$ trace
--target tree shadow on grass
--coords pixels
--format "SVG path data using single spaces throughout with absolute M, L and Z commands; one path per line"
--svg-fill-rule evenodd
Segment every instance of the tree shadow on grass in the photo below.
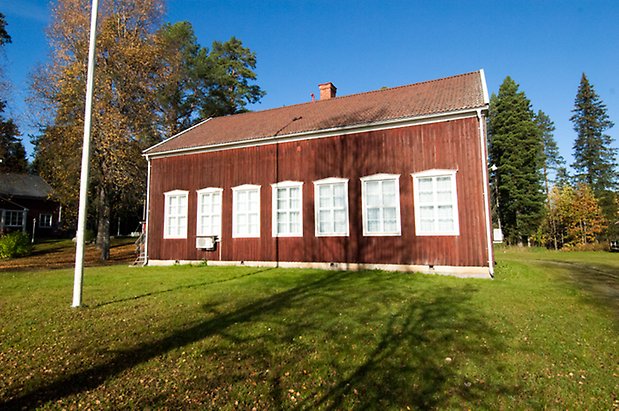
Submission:
M 573 262 L 549 260 L 551 261 L 538 261 L 539 264 L 563 268 L 568 275 L 565 278 L 569 283 L 586 292 L 586 301 L 591 304 L 611 309 L 615 314 L 616 324 L 619 328 L 619 272 L 616 267 L 597 263 L 588 265 Z
M 493 356 L 501 350 L 501 341 L 469 302 L 477 290 L 471 286 L 415 289 L 415 276 L 369 272 L 338 272 L 302 278 L 302 283 L 289 289 L 239 306 L 232 311 L 220 312 L 211 304 L 204 304 L 205 320 L 182 329 L 171 330 L 166 337 L 125 350 L 115 352 L 103 362 L 85 369 L 58 376 L 52 381 L 25 388 L 0 404 L 1 409 L 33 408 L 94 389 L 122 373 L 174 350 L 214 337 L 220 342 L 204 351 L 210 362 L 220 362 L 222 371 L 208 374 L 185 387 L 198 395 L 209 396 L 204 392 L 246 390 L 238 387 L 251 379 L 266 387 L 268 398 L 242 398 L 239 406 L 256 405 L 267 408 L 402 408 L 429 409 L 463 402 L 489 406 L 498 394 L 512 393 L 514 389 L 483 375 L 466 375 L 461 371 L 466 364 L 477 364 L 486 369 L 494 362 Z M 145 403 L 175 407 L 182 406 L 182 402 L 157 394 L 145 399 Z M 271 332 L 255 331 L 252 324 L 266 322 L 276 329 Z M 230 407 L 233 397 L 222 395 L 220 406 Z M 307 388 L 291 396 L 289 387 L 301 385 Z M 239 365 L 236 357 L 248 359 Z M 500 372 L 500 363 L 490 366 Z M 203 404 L 214 404 L 206 397 Z
M 212 285 L 215 285 L 229 282 L 252 276 L 272 270 L 274 268 L 265 268 L 231 277 L 218 280 L 212 280 L 172 287 L 167 289 L 149 292 L 129 297 L 110 300 L 93 305 L 91 308 L 98 308 L 114 304 L 123 303 L 123 302 L 139 300 L 140 299 L 173 292 Z

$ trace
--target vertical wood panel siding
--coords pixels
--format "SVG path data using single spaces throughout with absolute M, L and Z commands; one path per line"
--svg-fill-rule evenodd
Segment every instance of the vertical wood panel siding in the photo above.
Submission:
M 150 196 L 149 259 L 176 260 L 219 259 L 220 251 L 208 252 L 195 249 L 197 190 L 207 187 L 223 188 L 223 202 L 221 260 L 244 261 L 344 262 L 472 266 L 488 266 L 484 224 L 484 212 L 478 120 L 470 118 L 445 122 L 304 141 L 153 159 Z M 417 237 L 415 233 L 412 172 L 434 169 L 457 169 L 457 184 L 460 236 Z M 394 237 L 364 237 L 362 232 L 361 177 L 378 173 L 399 174 L 402 235 Z M 350 237 L 315 237 L 313 181 L 328 177 L 344 177 L 348 179 Z M 272 183 L 286 180 L 303 181 L 303 238 L 272 237 Z M 259 239 L 232 239 L 232 187 L 243 184 L 257 184 L 261 186 L 261 235 Z M 164 192 L 176 189 L 189 191 L 188 239 L 163 239 Z

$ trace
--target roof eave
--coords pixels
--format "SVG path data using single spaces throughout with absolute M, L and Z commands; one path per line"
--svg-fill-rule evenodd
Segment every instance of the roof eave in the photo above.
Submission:
M 206 119 L 180 132 L 146 149 L 142 151 L 142 156 L 147 156 L 149 151 L 150 151 L 176 138 L 184 134 L 197 127 L 198 127 L 212 119 L 214 117 L 210 117 Z
M 182 148 L 153 153 L 143 152 L 143 155 L 148 159 L 152 158 L 195 153 L 205 151 L 211 151 L 270 144 L 277 142 L 289 140 L 301 140 L 311 138 L 316 138 L 329 137 L 342 134 L 351 134 L 366 131 L 372 131 L 384 129 L 402 127 L 450 120 L 453 117 L 465 116 L 469 114 L 474 117 L 479 110 L 488 110 L 488 105 L 485 101 L 484 104 L 459 110 L 455 110 L 418 116 L 406 117 L 376 122 L 363 123 L 349 126 L 345 126 L 294 133 L 291 134 L 247 139 L 215 144 Z M 150 151 L 157 146 L 153 146 L 146 151 Z

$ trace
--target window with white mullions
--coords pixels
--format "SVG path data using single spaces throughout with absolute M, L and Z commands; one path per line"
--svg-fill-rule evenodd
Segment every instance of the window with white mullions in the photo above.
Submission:
M 348 179 L 336 178 L 328 178 L 321 180 L 315 181 L 315 214 L 316 236 L 349 236 L 348 197 Z
M 456 180 L 456 170 L 429 170 L 422 172 L 412 174 L 414 186 L 416 235 L 421 236 L 446 235 L 459 235 L 459 227 L 457 203 Z
M 260 238 L 260 185 L 241 185 L 243 186 L 233 187 L 233 238 Z
M 223 189 L 219 188 L 207 188 L 197 191 L 198 197 L 197 236 L 221 236 L 222 204 L 222 195 Z
M 273 236 L 288 237 L 303 236 L 302 217 L 302 182 L 297 182 L 287 181 L 278 183 L 272 185 L 273 195 L 273 215 L 272 224 L 273 228 L 272 232 Z
M 45 214 L 41 213 L 43 214 L 39 214 L 39 227 L 42 228 L 51 228 L 52 226 L 52 214 Z
M 20 211 L 14 210 L 5 210 L 5 226 L 8 227 L 22 227 L 23 225 L 23 221 L 24 211 L 18 210 Z
M 187 238 L 187 222 L 188 192 L 181 190 L 175 190 L 164 193 L 165 199 L 164 222 L 164 238 L 169 239 Z
M 380 174 L 361 178 L 362 182 L 363 222 L 363 230 L 365 236 L 379 235 L 390 236 L 401 235 L 400 211 L 399 188 L 399 175 Z

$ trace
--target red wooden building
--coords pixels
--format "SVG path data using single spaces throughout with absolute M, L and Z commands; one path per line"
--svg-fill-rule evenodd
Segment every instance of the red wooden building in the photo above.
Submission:
M 492 243 L 489 211 L 485 121 L 488 99 L 484 73 L 480 71 L 399 87 L 340 97 L 336 97 L 336 88 L 330 83 L 320 85 L 320 100 L 276 109 L 211 118 L 144 151 L 149 164 L 146 251 L 148 264 L 203 261 L 213 264 L 316 267 L 343 269 L 376 268 L 487 277 L 492 275 Z
M 0 173 L 0 235 L 14 231 L 22 231 L 38 238 L 56 236 L 61 215 L 61 206 L 51 198 L 52 189 L 47 182 L 37 175 L 13 173 Z

